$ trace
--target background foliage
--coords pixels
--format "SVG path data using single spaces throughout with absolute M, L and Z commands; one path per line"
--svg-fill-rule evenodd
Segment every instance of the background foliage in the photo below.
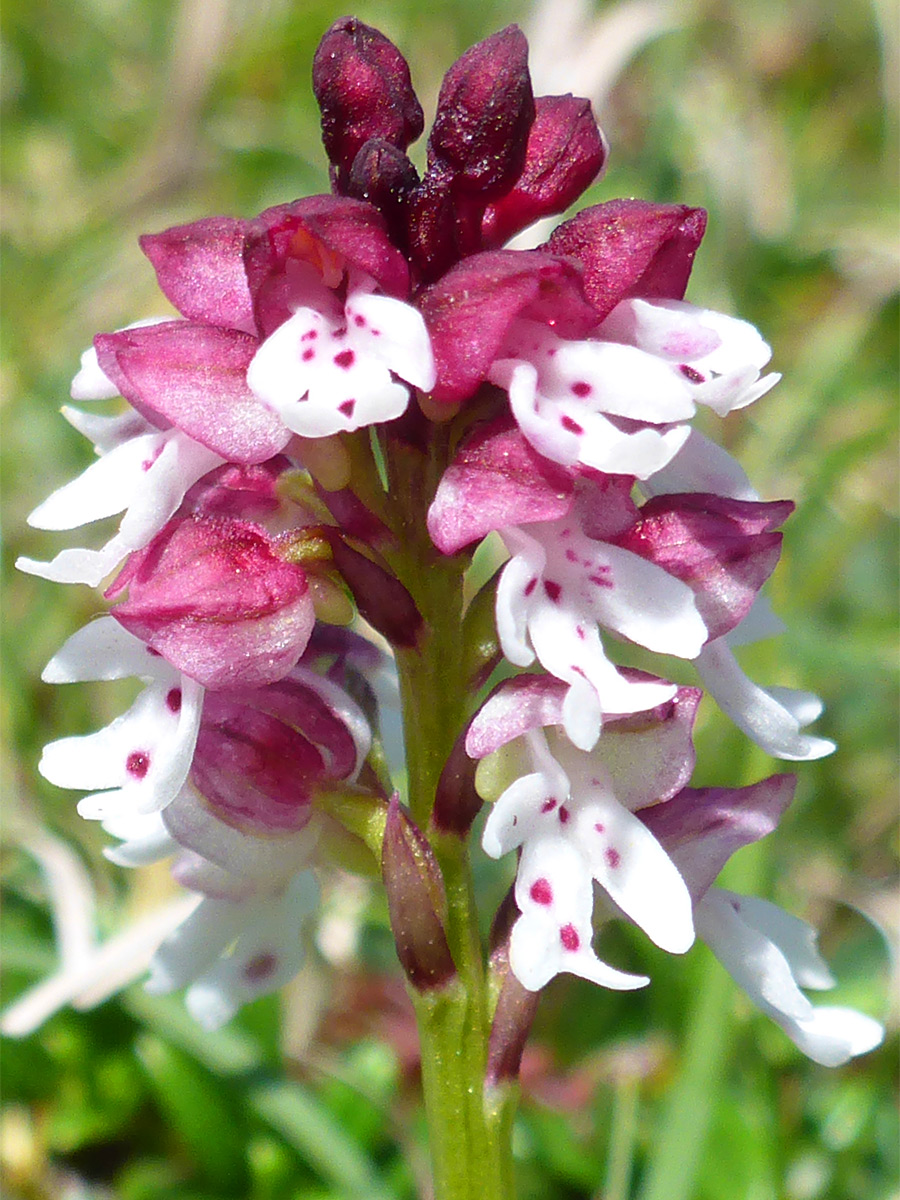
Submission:
M 609 172 L 587 199 L 627 195 L 707 206 L 711 219 L 689 296 L 756 322 L 772 342 L 785 380 L 769 398 L 724 422 L 724 436 L 765 496 L 798 499 L 772 595 L 791 632 L 752 656 L 757 678 L 816 689 L 828 703 L 822 730 L 841 744 L 837 756 L 801 769 L 798 799 L 776 838 L 741 853 L 729 869 L 729 885 L 767 895 L 817 924 L 841 982 L 840 997 L 881 1018 L 888 1003 L 889 954 L 879 929 L 896 917 L 893 645 L 895 594 L 896 245 L 897 13 L 886 0 L 850 5 L 840 0 L 640 0 L 582 9 L 583 30 L 557 45 L 578 4 L 557 0 L 542 14 L 502 0 L 388 0 L 356 9 L 405 49 L 425 107 L 432 112 L 441 74 L 467 45 L 513 19 L 529 30 L 539 91 L 590 91 L 613 150 Z M 24 517 L 46 493 L 87 465 L 90 448 L 57 415 L 79 355 L 94 333 L 162 310 L 136 235 L 213 212 L 244 214 L 327 186 L 308 71 L 318 37 L 342 11 L 329 0 L 6 0 L 3 10 L 4 191 L 3 456 L 7 541 L 2 787 L 7 807 L 2 855 L 6 1002 L 54 967 L 51 891 L 71 876 L 64 902 L 110 933 L 169 894 L 165 872 L 120 873 L 102 859 L 102 834 L 76 817 L 72 798 L 44 785 L 34 767 L 47 738 L 90 730 L 121 709 L 117 688 L 47 688 L 38 671 L 65 637 L 99 609 L 95 595 L 10 573 L 17 552 L 49 557 L 66 539 L 27 530 Z M 330 885 L 319 955 L 284 997 L 259 1002 L 219 1035 L 201 1034 L 178 999 L 149 998 L 137 984 L 90 1012 L 62 1011 L 30 1038 L 4 1042 L 4 1100 L 0 1153 L 8 1195 L 26 1197 L 405 1199 L 420 1192 L 428 1175 L 412 1019 L 396 971 L 382 900 L 345 877 Z M 522 1197 L 666 1200 L 884 1200 L 897 1194 L 894 1055 L 890 1047 L 834 1073 L 811 1064 L 745 1003 L 702 946 L 676 961 L 623 934 L 620 961 L 646 965 L 655 982 L 643 993 L 614 995 L 564 977 L 548 988 L 524 1071 L 525 1098 L 515 1138 Z M 752 782 L 773 768 L 710 709 L 702 714 L 699 783 Z M 493 864 L 482 865 L 485 914 L 503 890 Z

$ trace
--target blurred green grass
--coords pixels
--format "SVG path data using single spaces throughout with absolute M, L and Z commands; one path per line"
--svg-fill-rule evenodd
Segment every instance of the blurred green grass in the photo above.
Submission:
M 705 205 L 711 217 L 689 296 L 754 321 L 772 342 L 784 382 L 756 407 L 728 418 L 720 432 L 765 496 L 798 499 L 772 595 L 790 634 L 750 655 L 758 679 L 815 689 L 828 703 L 822 730 L 841 744 L 837 756 L 801 768 L 797 801 L 776 837 L 737 856 L 729 883 L 767 895 L 817 924 L 841 982 L 841 999 L 882 1017 L 888 1002 L 888 951 L 872 920 L 891 925 L 896 915 L 896 337 L 897 20 L 887 1 L 849 5 L 839 0 L 674 0 L 668 4 L 608 4 L 595 10 L 607 23 L 597 44 L 598 114 L 612 145 L 610 169 L 586 200 L 626 195 Z M 102 836 L 75 816 L 72 798 L 44 785 L 34 767 L 46 739 L 93 728 L 119 710 L 114 688 L 46 688 L 39 669 L 66 636 L 101 607 L 88 589 L 61 589 L 10 571 L 17 553 L 46 557 L 67 540 L 28 530 L 24 517 L 42 497 L 89 462 L 88 446 L 57 416 L 80 352 L 95 333 L 161 311 L 151 271 L 136 246 L 137 234 L 216 211 L 243 214 L 327 186 L 308 71 L 319 35 L 344 10 L 331 3 L 123 0 L 7 0 L 3 8 L 3 420 L 2 479 L 6 509 L 3 729 L 5 1001 L 50 970 L 55 960 L 45 881 L 19 841 L 41 825 L 73 846 L 94 884 L 104 930 L 152 903 L 165 886 L 157 875 L 124 878 L 101 858 Z M 179 999 L 148 998 L 137 985 L 91 1013 L 62 1012 L 31 1038 L 5 1042 L 0 1160 L 11 1197 L 292 1198 L 413 1197 L 427 1174 L 412 1027 L 393 968 L 383 904 L 361 892 L 357 962 L 313 964 L 283 999 L 261 1001 L 214 1037 L 193 1028 Z M 677 962 L 622 934 L 622 961 L 642 962 L 655 978 L 648 991 L 623 997 L 562 978 L 549 989 L 539 1016 L 515 1140 L 523 1198 L 669 1200 L 885 1200 L 897 1194 L 895 1055 L 887 1048 L 834 1073 L 812 1065 L 745 1003 L 702 947 Z M 406 1 L 357 8 L 403 47 L 429 112 L 443 71 L 464 47 L 511 20 L 540 25 L 527 8 L 490 0 L 441 0 L 426 7 Z M 700 782 L 749 782 L 774 768 L 709 709 L 699 735 Z M 574 74 L 582 37 L 554 60 L 534 45 L 540 71 Z M 479 869 L 485 898 L 499 894 L 494 866 Z M 568 7 L 547 9 L 558 33 Z M 348 922 L 335 897 L 332 920 Z

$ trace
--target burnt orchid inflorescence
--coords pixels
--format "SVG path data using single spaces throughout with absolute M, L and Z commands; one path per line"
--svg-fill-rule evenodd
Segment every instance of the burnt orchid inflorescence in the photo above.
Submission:
M 101 549 L 66 549 L 50 562 L 20 561 L 22 569 L 51 580 L 101 586 L 112 609 L 70 638 L 44 671 L 48 683 L 139 677 L 147 684 L 129 711 L 100 732 L 47 745 L 40 770 L 54 784 L 87 792 L 78 809 L 120 841 L 108 857 L 130 867 L 173 855 L 175 877 L 198 901 L 151 961 L 151 988 L 187 988 L 191 1011 L 211 1027 L 296 973 L 315 898 L 315 870 L 344 851 L 381 867 L 399 956 L 416 998 L 433 1122 L 476 1102 L 482 1117 L 466 1126 L 484 1162 L 503 1122 L 492 1099 L 515 1074 L 537 993 L 557 972 L 573 972 L 616 990 L 649 983 L 598 958 L 594 934 L 606 921 L 631 921 L 664 950 L 682 954 L 699 934 L 749 994 L 816 1061 L 837 1065 L 878 1042 L 878 1025 L 849 1009 L 814 1007 L 800 989 L 831 985 L 809 927 L 768 904 L 711 886 L 731 853 L 772 831 L 793 796 L 793 777 L 778 774 L 746 788 L 692 788 L 693 725 L 702 687 L 679 686 L 609 656 L 623 642 L 694 663 L 701 684 L 740 728 L 777 759 L 814 760 L 834 747 L 805 730 L 821 709 L 813 695 L 753 684 L 738 667 L 732 647 L 780 631 L 760 590 L 776 565 L 791 501 L 762 501 L 735 460 L 690 425 L 699 405 L 721 416 L 759 400 L 780 378 L 764 373 L 771 351 L 753 326 L 683 300 L 706 214 L 687 206 L 616 199 L 582 210 L 533 250 L 503 248 L 526 225 L 564 212 L 603 170 L 608 149 L 586 100 L 532 96 L 524 36 L 512 25 L 466 52 L 444 78 L 422 178 L 405 152 L 425 124 L 403 55 L 378 31 L 346 18 L 326 32 L 312 68 L 333 192 L 282 204 L 248 220 L 216 216 L 141 239 L 164 294 L 179 313 L 97 336 L 71 388 L 76 401 L 125 397 L 120 416 L 64 408 L 65 417 L 96 446 L 98 461 L 31 514 L 34 526 L 59 531 L 124 512 L 118 531 Z M 518 871 L 485 961 L 473 916 L 466 843 L 483 800 L 493 801 L 481 839 L 489 857 L 518 853 Z M 436 1133 L 437 1178 L 457 1170 Z

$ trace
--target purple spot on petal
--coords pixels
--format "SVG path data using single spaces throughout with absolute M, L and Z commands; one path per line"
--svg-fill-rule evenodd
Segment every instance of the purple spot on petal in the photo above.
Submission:
M 315 358 L 316 351 L 310 347 L 303 351 L 301 357 L 302 361 L 308 362 Z
M 585 381 L 577 381 L 571 385 L 570 389 L 573 394 L 581 398 L 585 397 L 591 394 L 593 390 L 591 384 Z
M 611 869 L 616 869 L 620 865 L 621 857 L 619 851 L 612 847 L 607 847 L 604 853 L 604 855 L 608 864 Z
M 556 807 L 558 802 L 555 798 L 549 797 L 543 804 L 541 808 L 541 813 L 547 813 L 553 811 Z
M 705 377 L 699 371 L 687 364 L 680 364 L 678 369 L 689 381 L 697 384 L 701 384 L 705 382 Z
M 348 349 L 342 351 L 335 355 L 333 360 L 336 366 L 346 370 L 350 368 L 355 361 L 355 354 L 353 350 Z
M 569 810 L 564 806 L 560 806 L 558 814 L 559 819 L 562 824 L 564 824 L 568 822 L 570 815 Z
M 244 977 L 250 983 L 258 983 L 273 975 L 278 966 L 278 958 L 274 953 L 266 952 L 257 955 L 248 962 L 244 968 Z
M 580 939 L 577 931 L 572 923 L 560 928 L 560 939 L 563 946 L 567 951 L 573 952 L 578 950 L 580 946 Z
M 318 331 L 315 329 L 310 329 L 302 334 L 300 340 L 303 342 L 315 340 L 318 336 Z
M 566 551 L 565 556 L 568 561 L 573 562 L 578 562 L 578 557 L 577 552 L 570 547 Z
M 562 428 L 577 435 L 580 435 L 584 433 L 584 428 L 582 426 L 567 415 L 563 415 L 560 419 L 560 423 Z
M 356 403 L 355 399 L 348 399 L 340 404 L 337 410 L 349 418 L 353 415 Z
M 180 688 L 173 688 L 166 694 L 166 705 L 172 713 L 178 713 L 182 705 L 182 692 Z
M 547 596 L 553 603 L 558 603 L 562 590 L 561 585 L 554 581 L 544 580 L 544 589 Z
M 134 751 L 127 756 L 126 763 L 126 769 L 128 773 L 138 779 L 143 779 L 146 775 L 150 766 L 150 756 L 144 751 Z
M 357 327 L 362 328 L 366 326 L 366 318 L 362 314 L 354 314 L 353 319 L 354 323 Z
M 605 566 L 600 566 L 595 569 L 595 573 L 587 577 L 589 581 L 599 587 L 613 588 L 614 584 L 610 577 L 610 568 Z
M 605 827 L 603 823 L 597 822 L 594 826 L 595 831 L 602 834 L 605 830 Z
M 548 880 L 544 878 L 538 878 L 532 885 L 529 893 L 531 898 L 535 903 L 546 906 L 552 904 L 553 900 L 553 895 L 551 886 Z
M 537 577 L 533 577 L 528 583 L 525 587 L 524 591 L 525 597 L 530 596 L 533 592 L 536 586 L 538 581 Z
M 587 637 L 583 626 L 579 625 L 576 628 L 576 634 L 579 639 L 583 640 Z

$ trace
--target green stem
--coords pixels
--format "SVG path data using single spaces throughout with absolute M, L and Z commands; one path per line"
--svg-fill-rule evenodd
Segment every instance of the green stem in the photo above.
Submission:
M 423 1087 L 433 1166 L 435 1200 L 513 1200 L 510 1107 L 500 1112 L 484 1098 L 490 1017 L 483 947 L 480 940 L 467 844 L 455 836 L 434 835 L 431 842 L 442 873 L 447 900 L 446 935 L 458 974 L 447 987 L 413 995 L 421 1046 Z M 397 549 L 384 552 L 396 574 L 414 598 L 425 624 L 417 646 L 397 651 L 407 757 L 409 807 L 420 829 L 427 831 L 439 776 L 468 715 L 462 625 L 464 560 L 439 556 L 426 534 L 424 516 L 446 462 L 437 436 L 429 456 L 401 446 L 391 446 L 385 456 L 392 496 L 398 508 Z

